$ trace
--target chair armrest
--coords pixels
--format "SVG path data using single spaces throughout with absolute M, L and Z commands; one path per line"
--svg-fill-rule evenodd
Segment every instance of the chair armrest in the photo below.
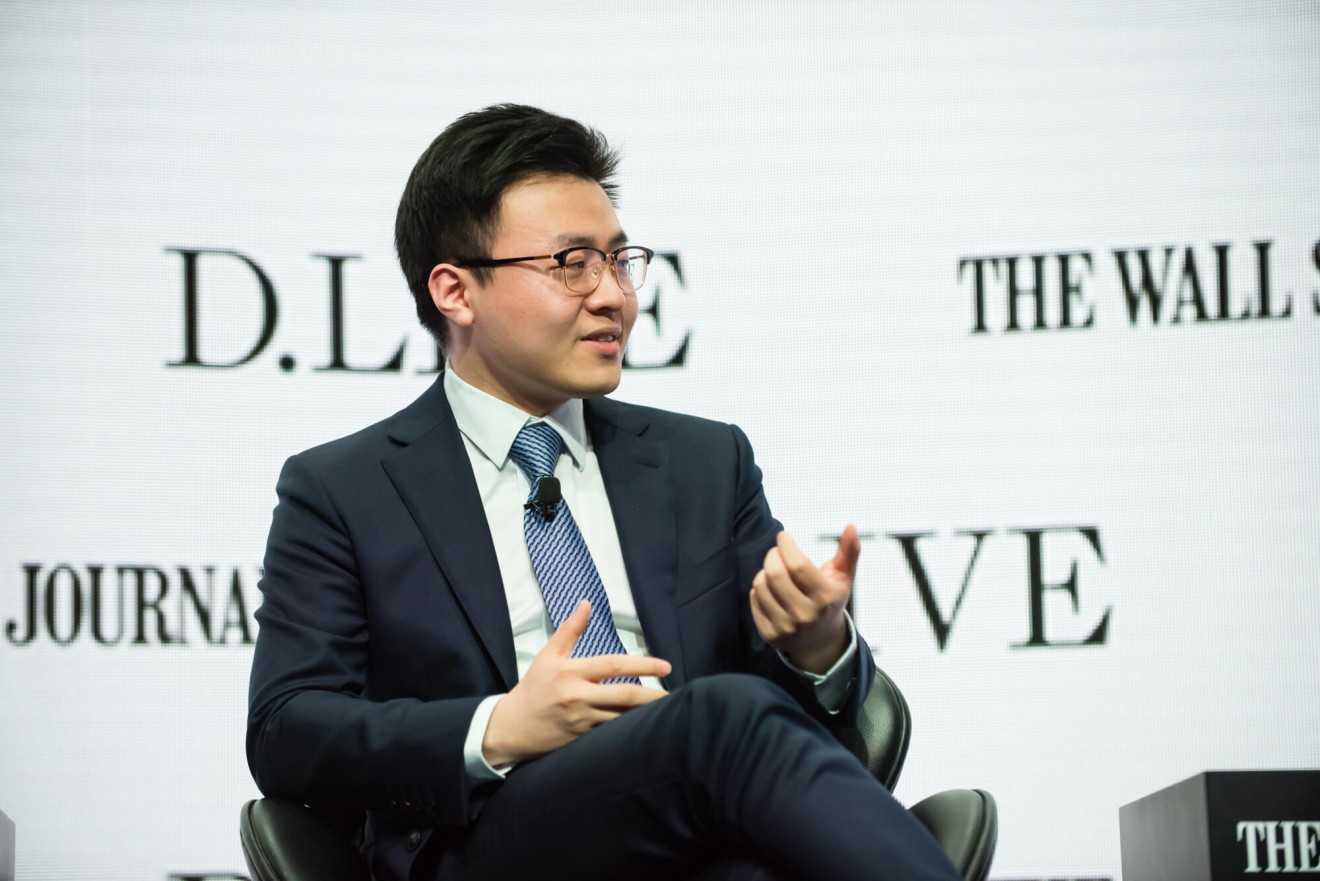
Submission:
M 327 819 L 301 804 L 278 798 L 265 798 L 247 802 L 242 808 L 240 820 L 240 836 L 245 858 L 255 881 L 370 881 L 365 861 Z
M 877 668 L 870 692 L 863 702 L 855 727 L 837 730 L 836 736 L 887 789 L 893 790 L 902 769 L 908 750 L 911 733 L 911 715 L 906 701 L 896 684 L 881 670 Z

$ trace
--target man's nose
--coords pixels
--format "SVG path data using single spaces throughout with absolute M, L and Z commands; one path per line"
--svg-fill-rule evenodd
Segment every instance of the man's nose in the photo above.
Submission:
M 598 286 L 587 298 L 587 308 L 594 312 L 611 311 L 617 312 L 623 310 L 629 295 L 624 291 L 613 266 L 607 266 Z

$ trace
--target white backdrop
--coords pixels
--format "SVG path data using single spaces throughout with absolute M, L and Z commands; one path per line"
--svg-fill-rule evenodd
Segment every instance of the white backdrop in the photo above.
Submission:
M 952 785 L 990 788 L 1001 808 L 997 878 L 1118 877 L 1118 806 L 1204 769 L 1320 767 L 1320 443 L 1320 13 L 1309 3 L 690 3 L 344 4 L 9 2 L 0 5 L 0 315 L 0 713 L 0 809 L 16 821 L 21 879 L 138 878 L 242 871 L 237 808 L 254 794 L 242 750 L 253 607 L 276 473 L 285 456 L 385 416 L 423 390 L 435 360 L 392 256 L 393 209 L 416 156 L 456 115 L 500 100 L 534 103 L 598 126 L 623 150 L 622 217 L 633 240 L 678 256 L 652 276 L 630 359 L 620 397 L 739 423 L 754 441 L 776 513 L 817 559 L 847 521 L 867 534 L 857 593 L 859 625 L 914 707 L 916 736 L 897 795 L 908 802 Z M 331 260 L 340 255 L 344 364 L 380 368 L 403 345 L 398 371 L 331 371 Z M 196 255 L 195 359 L 186 345 L 185 254 L 210 249 L 241 254 L 264 272 L 279 312 L 267 313 L 255 271 L 232 253 Z M 1019 329 L 1007 331 L 1011 283 Z

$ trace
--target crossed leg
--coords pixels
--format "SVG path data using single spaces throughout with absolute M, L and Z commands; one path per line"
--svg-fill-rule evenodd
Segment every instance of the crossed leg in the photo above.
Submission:
M 724 879 L 831 879 L 892 878 L 907 881 L 956 881 L 959 877 L 931 836 L 851 754 L 777 686 L 759 677 L 726 674 L 693 681 L 661 700 L 632 711 L 548 755 L 513 770 L 485 801 L 476 820 L 463 830 L 448 830 L 431 838 L 436 869 L 429 876 L 440 881 L 505 881 L 509 879 L 677 878 Z

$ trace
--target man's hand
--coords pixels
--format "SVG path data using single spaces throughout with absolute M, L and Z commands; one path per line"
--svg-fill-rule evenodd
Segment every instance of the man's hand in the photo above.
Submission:
M 833 559 L 818 568 L 805 556 L 786 532 L 779 533 L 776 546 L 767 553 L 762 569 L 754 578 L 750 595 L 750 605 L 754 621 L 761 636 L 768 644 L 785 653 L 800 668 L 817 674 L 828 671 L 848 647 L 845 611 L 852 588 L 861 545 L 855 526 L 849 524 L 840 537 L 838 549 Z
M 589 621 L 592 608 L 584 599 L 551 637 L 517 685 L 495 704 L 482 742 L 483 755 L 492 766 L 530 759 L 550 752 L 628 710 L 664 697 L 664 691 L 627 683 L 604 684 L 600 681 L 622 677 L 667 676 L 672 666 L 663 659 L 616 654 L 574 659 L 569 656 Z

